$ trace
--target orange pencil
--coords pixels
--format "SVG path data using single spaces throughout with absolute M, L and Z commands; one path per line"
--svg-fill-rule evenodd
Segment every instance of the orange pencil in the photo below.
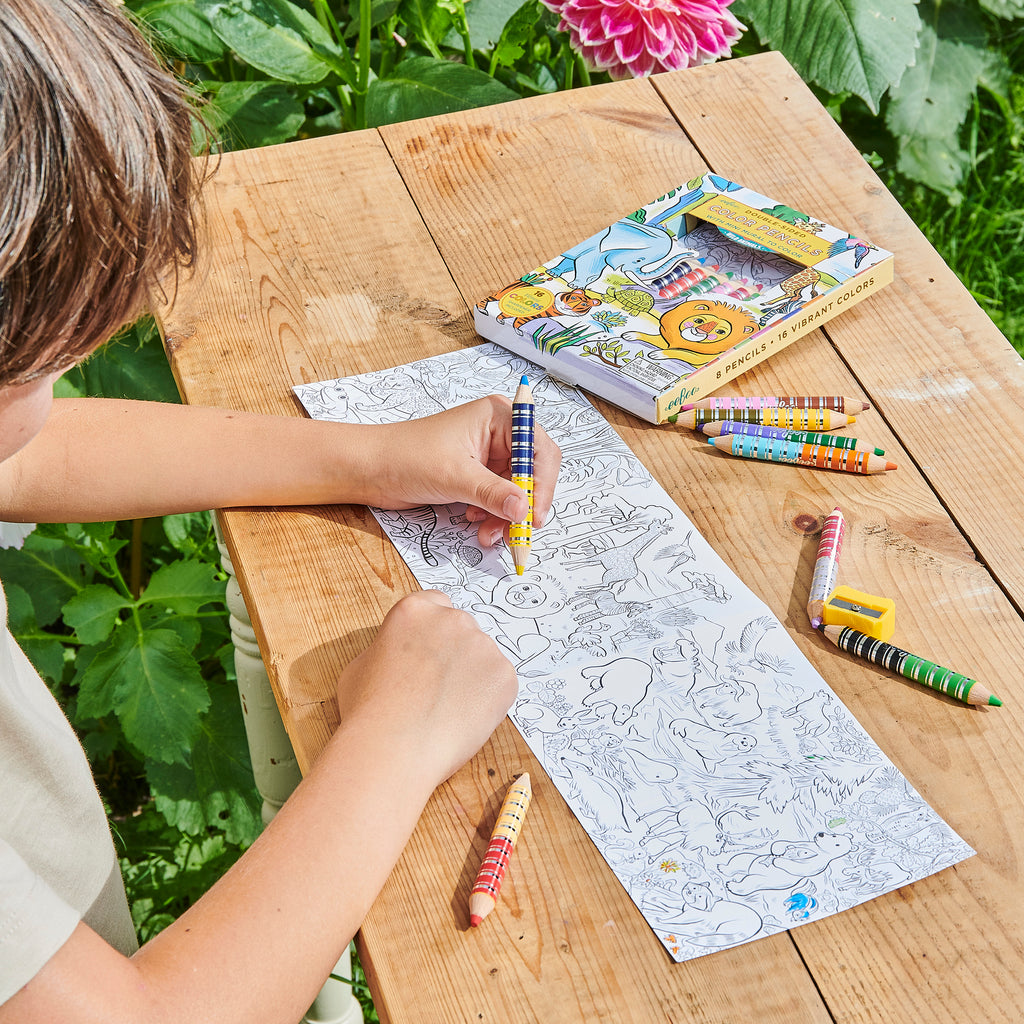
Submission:
M 509 786 L 470 897 L 469 906 L 471 927 L 476 927 L 493 910 L 526 814 L 532 798 L 532 789 L 529 773 L 524 773 Z
M 822 444 L 806 444 L 773 438 L 762 438 L 743 435 L 722 435 L 708 438 L 708 443 L 734 456 L 814 468 L 831 469 L 860 474 L 876 474 L 897 469 L 896 464 L 865 450 L 841 448 Z

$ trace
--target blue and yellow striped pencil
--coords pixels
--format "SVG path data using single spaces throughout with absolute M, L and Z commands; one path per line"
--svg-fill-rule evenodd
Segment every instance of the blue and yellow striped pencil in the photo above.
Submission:
M 511 444 L 511 480 L 526 492 L 528 500 L 527 516 L 523 521 L 511 524 L 509 534 L 513 564 L 518 575 L 522 575 L 531 551 L 534 497 L 534 460 L 535 442 L 534 438 L 535 408 L 532 392 L 526 375 L 524 373 L 513 400 L 513 410 Z

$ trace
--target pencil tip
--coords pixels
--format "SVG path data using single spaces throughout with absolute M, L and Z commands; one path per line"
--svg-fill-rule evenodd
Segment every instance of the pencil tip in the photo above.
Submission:
M 1001 700 L 997 697 L 993 695 L 989 696 L 988 704 L 991 706 L 1001 707 L 1003 704 Z
M 479 926 L 482 920 L 482 917 L 478 915 L 471 915 L 470 920 L 471 927 L 475 928 Z
M 816 630 L 822 625 L 823 620 L 819 617 L 814 617 L 811 621 L 812 628 Z
M 516 566 L 516 574 L 519 576 L 523 576 L 525 567 L 520 565 L 521 566 Z
M 526 374 L 523 374 L 521 378 L 520 384 L 523 385 L 528 385 L 528 378 Z

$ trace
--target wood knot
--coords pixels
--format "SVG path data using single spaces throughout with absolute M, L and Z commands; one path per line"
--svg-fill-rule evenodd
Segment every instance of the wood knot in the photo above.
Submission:
M 822 524 L 819 518 L 808 513 L 799 513 L 792 518 L 791 523 L 792 527 L 799 533 L 806 535 L 811 535 L 819 531 Z

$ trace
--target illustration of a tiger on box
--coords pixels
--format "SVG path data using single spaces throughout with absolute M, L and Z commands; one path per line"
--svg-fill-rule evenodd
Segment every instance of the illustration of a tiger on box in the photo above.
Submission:
M 582 317 L 600 304 L 600 299 L 587 294 L 586 289 L 580 288 L 554 293 L 550 289 L 517 281 L 477 304 L 477 308 L 484 310 L 488 302 L 498 302 L 498 311 L 495 318 L 498 323 L 507 323 L 511 318 L 513 327 L 519 334 L 523 324 L 531 320 L 562 315 Z
M 626 340 L 647 342 L 662 351 L 654 356 L 661 359 L 680 359 L 696 367 L 700 367 L 760 329 L 758 321 L 743 309 L 723 302 L 701 299 L 695 299 L 683 302 L 662 314 L 660 321 L 660 335 L 653 335 L 637 332 L 629 332 L 623 335 Z

